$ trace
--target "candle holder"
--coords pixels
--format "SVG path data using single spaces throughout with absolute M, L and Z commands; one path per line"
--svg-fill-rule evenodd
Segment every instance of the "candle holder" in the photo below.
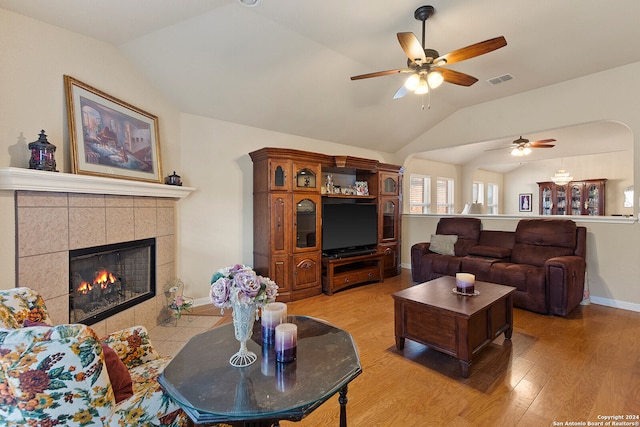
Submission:
M 29 163 L 29 168 L 38 170 L 58 172 L 56 169 L 56 165 L 55 156 L 56 146 L 48 142 L 47 137 L 44 130 L 42 130 L 37 141 L 32 142 L 28 144 L 28 147 L 31 152 L 31 157 Z

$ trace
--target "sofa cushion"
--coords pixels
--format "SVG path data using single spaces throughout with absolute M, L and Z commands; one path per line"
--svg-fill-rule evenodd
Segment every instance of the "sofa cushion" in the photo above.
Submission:
M 438 223 L 436 230 L 436 234 L 443 235 L 457 235 L 458 239 L 454 247 L 456 256 L 467 256 L 470 248 L 478 244 L 481 231 L 481 222 L 479 218 L 459 217 L 450 217 L 448 218 L 441 218 Z
M 513 295 L 514 299 L 514 306 L 535 312 L 542 313 L 547 313 L 545 268 L 526 264 L 521 264 L 497 262 L 492 264 L 490 271 L 490 282 L 516 287 L 516 290 Z
M 127 399 L 133 395 L 132 378 L 123 362 L 120 359 L 115 351 L 110 348 L 107 344 L 101 343 L 106 366 L 115 397 L 116 403 L 120 402 Z
M 545 262 L 550 258 L 561 256 L 572 255 L 576 244 L 576 223 L 570 220 L 546 219 L 520 220 L 515 232 L 515 242 L 512 254 L 512 262 L 537 266 L 544 266 Z
M 101 342 L 105 364 L 112 387 L 115 397 L 116 403 L 126 399 L 133 395 L 132 380 L 128 370 L 115 351 L 110 348 L 107 344 Z M 43 322 L 42 322 L 25 319 L 23 325 L 25 327 L 43 326 L 51 328 L 53 326 Z
M 458 239 L 458 235 L 444 235 L 432 234 L 431 237 L 429 249 L 431 251 L 443 255 L 448 255 L 452 256 L 455 255 L 455 251 L 454 246 Z
M 40 322 L 53 325 L 49 316 L 42 296 L 37 292 L 25 287 L 20 287 L 4 290 L 0 290 L 0 326 L 7 328 L 21 328 L 25 320 Z
M 2 425 L 31 425 L 35 426 L 56 425 L 73 427 L 106 425 L 104 420 L 109 418 L 115 403 L 107 372 L 98 356 L 100 345 L 95 333 L 85 325 L 75 324 L 52 326 L 13 329 L 0 329 L 0 382 L 5 392 L 0 397 L 0 417 L 3 421 Z
M 482 257 L 500 259 L 510 258 L 512 251 L 510 248 L 499 247 L 497 246 L 487 246 L 477 245 L 469 249 L 469 255 L 478 257 Z

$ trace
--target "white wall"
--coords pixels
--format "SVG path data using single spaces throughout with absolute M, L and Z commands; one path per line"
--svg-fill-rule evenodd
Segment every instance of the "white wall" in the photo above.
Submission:
M 507 201 L 503 213 L 508 214 L 518 214 L 518 194 L 523 193 L 533 193 L 533 207 L 532 214 L 539 214 L 539 194 L 537 182 L 549 181 L 550 177 L 559 169 L 564 169 L 571 173 L 575 180 L 607 178 L 605 186 L 605 215 L 633 215 L 633 208 L 623 208 L 623 190 L 634 183 L 631 174 L 633 167 L 633 158 L 630 152 L 615 152 L 602 154 L 541 161 L 526 164 L 512 172 L 505 174 L 504 194 Z
M 0 9 L 0 126 L 0 167 L 28 167 L 28 143 L 37 140 L 40 130 L 45 129 L 49 142 L 57 146 L 56 153 L 57 169 L 62 173 L 71 171 L 70 153 L 63 76 L 66 74 L 159 117 L 161 155 L 165 172 L 180 168 L 180 124 L 178 111 L 161 96 L 113 46 L 4 10 Z M 0 248 L 0 268 L 4 278 L 0 288 L 14 287 L 15 267 L 15 230 L 12 192 L 0 191 L 0 231 L 4 241 Z
M 59 172 L 70 172 L 70 155 L 63 78 L 66 74 L 157 116 L 159 120 L 162 163 L 165 177 L 175 171 L 183 177 L 184 185 L 199 188 L 190 196 L 180 201 L 178 209 L 178 274 L 186 281 L 185 293 L 198 297 L 207 296 L 210 276 L 215 270 L 234 263 L 252 264 L 252 165 L 248 152 L 267 146 L 287 147 L 329 154 L 352 155 L 390 162 L 390 155 L 333 143 L 271 132 L 187 114 L 181 114 L 150 85 L 115 47 L 35 20 L 0 9 L 0 94 L 0 166 L 28 167 L 27 143 L 36 140 L 41 129 L 45 129 L 50 142 L 57 146 L 56 157 Z M 13 197 L 12 192 L 0 191 L 1 230 L 8 244 L 0 245 L 0 267 L 7 278 L 15 276 Z M 14 287 L 14 280 L 5 280 L 0 288 Z
M 196 297 L 206 296 L 209 289 L 209 281 L 213 273 L 223 267 L 236 263 L 253 264 L 253 205 L 252 201 L 253 165 L 248 153 L 264 147 L 275 147 L 292 148 L 332 155 L 350 155 L 388 162 L 384 154 L 354 147 L 259 129 L 188 114 L 182 114 L 181 156 L 185 161 L 182 175 L 188 185 L 197 187 L 198 191 L 180 202 L 180 273 L 189 292 Z

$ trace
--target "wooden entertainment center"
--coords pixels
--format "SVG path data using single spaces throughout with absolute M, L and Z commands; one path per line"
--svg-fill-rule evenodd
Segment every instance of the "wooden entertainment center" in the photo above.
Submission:
M 253 164 L 254 269 L 275 281 L 280 287 L 278 299 L 282 301 L 298 300 L 325 292 L 330 295 L 337 291 L 356 284 L 378 281 L 399 274 L 401 241 L 400 230 L 403 168 L 374 160 L 348 156 L 335 156 L 283 148 L 264 148 L 250 153 Z M 352 256 L 326 256 L 322 251 L 322 209 L 326 203 L 364 203 L 377 205 L 377 243 L 370 253 Z

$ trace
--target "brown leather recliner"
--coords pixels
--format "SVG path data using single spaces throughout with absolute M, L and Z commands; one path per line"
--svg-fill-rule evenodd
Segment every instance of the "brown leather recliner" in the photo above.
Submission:
M 574 221 L 561 219 L 524 219 L 519 222 L 515 232 L 481 230 L 480 219 L 459 216 L 459 218 L 441 218 L 435 234 L 458 234 L 460 243 L 456 242 L 455 255 L 442 255 L 431 252 L 428 243 L 413 244 L 411 252 L 412 277 L 415 282 L 422 282 L 446 275 L 453 276 L 458 272 L 474 273 L 477 280 L 513 286 L 517 288 L 514 294 L 514 306 L 540 313 L 566 316 L 582 301 L 586 266 L 586 227 L 577 227 Z
M 490 270 L 489 281 L 516 287 L 514 294 L 514 305 L 536 312 L 565 316 L 579 304 L 583 298 L 584 282 L 586 266 L 586 228 L 578 226 L 570 220 L 542 219 L 520 220 L 515 233 L 515 242 L 509 263 L 502 262 L 494 263 Z

